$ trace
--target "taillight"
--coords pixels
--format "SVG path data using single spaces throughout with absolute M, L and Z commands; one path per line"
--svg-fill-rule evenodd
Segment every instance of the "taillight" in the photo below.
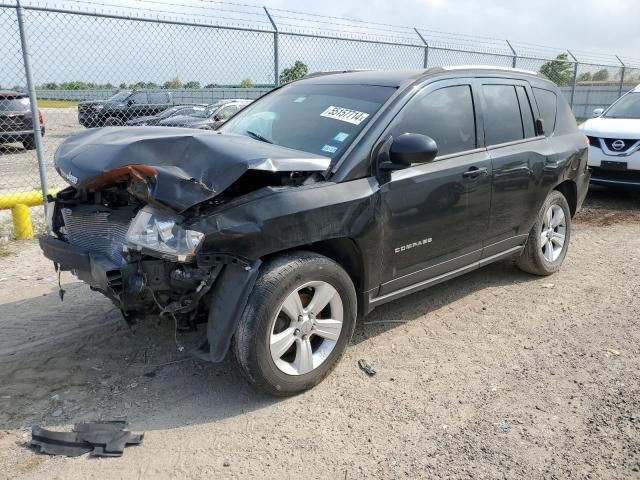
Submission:
M 39 124 L 42 125 L 43 123 L 43 117 L 41 111 L 38 111 L 38 116 Z

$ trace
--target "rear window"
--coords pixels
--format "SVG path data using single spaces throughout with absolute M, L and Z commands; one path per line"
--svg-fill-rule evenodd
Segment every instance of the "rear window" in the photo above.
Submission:
M 485 136 L 486 145 L 495 145 L 523 139 L 524 135 L 520 108 L 515 88 L 513 85 L 483 85 L 483 91 L 485 102 L 484 120 Z
M 0 111 L 13 112 L 19 112 L 28 111 L 30 107 L 29 97 L 0 97 Z
M 549 136 L 551 134 L 555 131 L 557 111 L 557 98 L 555 93 L 551 91 L 534 87 L 533 90 L 534 96 L 544 125 L 545 135 Z
M 154 104 L 162 104 L 169 103 L 169 99 L 167 93 L 162 93 L 152 92 L 148 94 L 148 97 L 149 103 Z

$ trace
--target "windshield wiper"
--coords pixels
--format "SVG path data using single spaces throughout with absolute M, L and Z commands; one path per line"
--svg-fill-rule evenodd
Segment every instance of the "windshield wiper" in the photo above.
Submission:
M 253 138 L 257 140 L 262 141 L 266 143 L 272 144 L 274 143 L 263 136 L 255 132 L 247 130 L 246 133 Z

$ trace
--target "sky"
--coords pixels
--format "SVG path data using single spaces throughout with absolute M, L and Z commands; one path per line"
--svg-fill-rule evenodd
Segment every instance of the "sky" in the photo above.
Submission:
M 382 39 L 412 44 L 403 47 L 282 35 L 280 42 L 280 71 L 300 59 L 313 71 L 352 68 L 406 69 L 422 68 L 424 51 L 413 27 L 417 27 L 431 47 L 443 46 L 494 51 L 505 56 L 464 54 L 431 48 L 429 52 L 429 65 L 489 64 L 511 66 L 511 52 L 503 39 L 510 39 L 519 55 L 551 59 L 567 48 L 583 63 L 617 65 L 616 55 L 640 68 L 639 0 L 354 0 L 326 0 L 311 2 L 288 0 L 100 0 L 22 0 L 22 4 L 150 18 L 159 16 L 197 23 L 240 25 L 266 30 L 272 29 L 261 5 L 268 6 L 281 31 Z M 132 84 L 140 81 L 162 83 L 174 78 L 206 84 L 238 84 L 243 78 L 258 84 L 274 82 L 272 33 L 250 33 L 231 30 L 193 27 L 32 11 L 26 11 L 25 20 L 31 46 L 33 67 L 36 84 L 77 80 L 99 83 Z M 0 43 L 5 48 L 0 87 L 25 84 L 14 8 L 0 9 Z M 545 60 L 519 59 L 518 67 L 538 71 Z M 595 73 L 601 66 L 580 66 L 579 73 Z M 609 77 L 614 79 L 621 71 L 612 68 Z M 315 18 L 300 12 L 322 16 Z
M 400 0 L 323 0 L 319 2 L 306 2 L 295 0 L 266 0 L 265 4 L 269 6 L 312 13 L 418 27 L 440 31 L 511 39 L 529 43 L 563 47 L 579 51 L 613 53 L 624 56 L 640 59 L 640 2 L 636 0 Z

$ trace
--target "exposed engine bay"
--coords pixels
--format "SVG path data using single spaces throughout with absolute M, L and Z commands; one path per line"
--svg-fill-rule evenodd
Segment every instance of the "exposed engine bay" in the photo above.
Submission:
M 113 301 L 129 322 L 153 314 L 171 318 L 179 329 L 192 329 L 209 318 L 212 310 L 223 316 L 230 314 L 222 307 L 212 305 L 213 292 L 225 278 L 231 278 L 235 286 L 221 302 L 232 305 L 234 295 L 248 295 L 251 285 L 242 287 L 254 277 L 260 260 L 243 256 L 227 250 L 217 251 L 211 244 L 204 250 L 202 244 L 217 224 L 201 222 L 230 204 L 246 202 L 247 196 L 274 193 L 280 190 L 310 185 L 322 179 L 322 171 L 328 167 L 328 158 L 291 159 L 285 154 L 300 153 L 267 144 L 257 149 L 255 141 L 233 136 L 219 143 L 220 134 L 177 130 L 169 136 L 164 128 L 132 129 L 105 129 L 84 132 L 67 140 L 56 153 L 55 163 L 58 172 L 72 185 L 49 199 L 49 227 L 51 234 L 40 237 L 40 243 L 46 256 L 53 260 L 58 271 L 68 270 Z M 217 321 L 208 328 L 220 328 L 222 321 Z M 229 143 L 238 145 L 227 152 Z M 305 167 L 307 171 L 298 170 L 293 167 Z M 238 147 L 243 153 L 237 156 Z

